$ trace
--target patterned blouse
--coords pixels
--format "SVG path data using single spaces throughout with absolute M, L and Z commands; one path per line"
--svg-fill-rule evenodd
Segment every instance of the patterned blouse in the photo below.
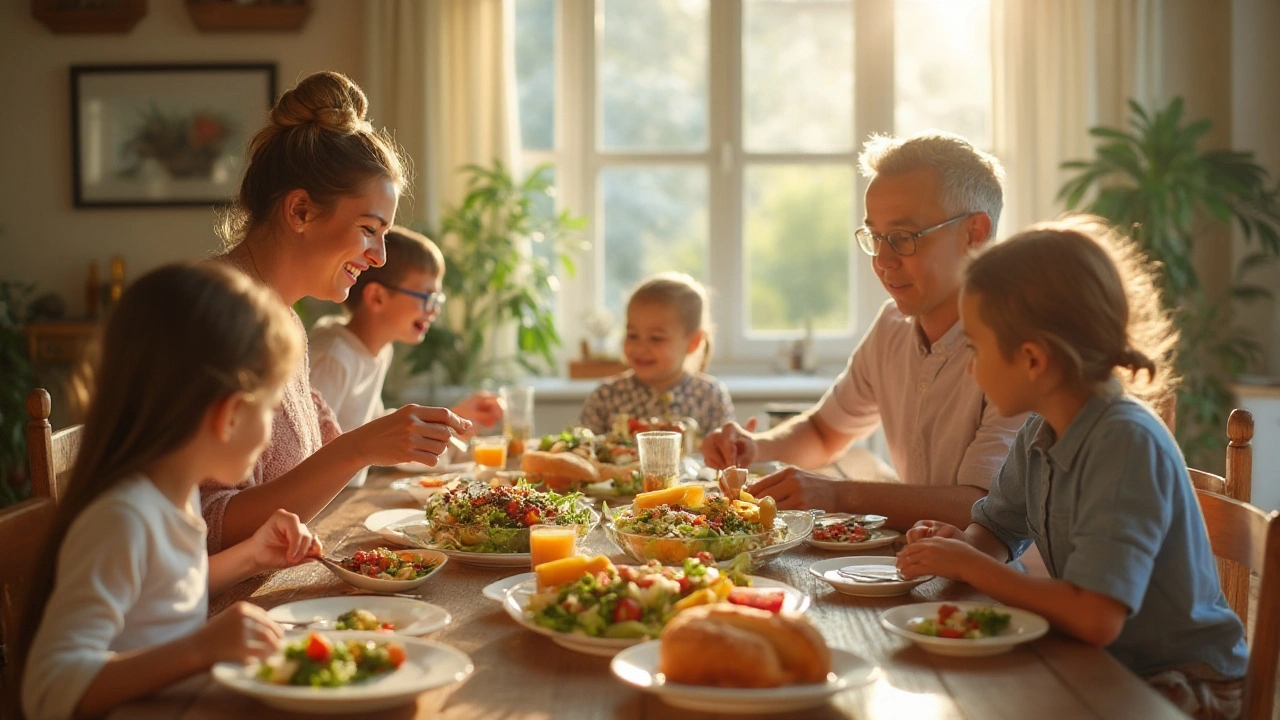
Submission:
M 698 373 L 686 373 L 675 385 L 665 392 L 659 392 L 637 380 L 633 371 L 628 370 L 601 383 L 586 400 L 581 415 L 580 424 L 596 433 L 606 433 L 611 429 L 614 416 L 623 413 L 640 418 L 677 418 L 690 417 L 697 421 L 699 434 L 704 434 L 734 419 L 734 407 L 728 391 L 723 382 L 709 375 Z

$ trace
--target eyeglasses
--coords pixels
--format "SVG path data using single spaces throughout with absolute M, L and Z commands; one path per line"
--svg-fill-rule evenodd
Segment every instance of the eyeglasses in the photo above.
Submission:
M 445 294 L 441 292 L 433 292 L 423 293 L 406 289 L 401 287 L 388 285 L 384 284 L 388 289 L 403 293 L 416 298 L 422 301 L 423 311 L 429 313 L 439 310 L 445 303 L 447 298 Z
M 882 243 L 887 243 L 894 252 L 901 256 L 909 256 L 915 252 L 918 239 L 929 233 L 969 218 L 978 213 L 965 213 L 919 231 L 894 230 L 884 234 L 875 233 L 865 226 L 858 229 L 854 234 L 860 248 L 868 255 L 874 257 L 878 256 Z

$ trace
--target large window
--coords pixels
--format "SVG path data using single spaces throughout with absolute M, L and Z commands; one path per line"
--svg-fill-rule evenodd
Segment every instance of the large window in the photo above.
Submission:
M 689 272 L 711 288 L 719 363 L 744 366 L 771 361 L 780 343 L 811 330 L 826 361 L 845 358 L 885 297 L 851 238 L 861 221 L 864 184 L 855 167 L 861 141 L 874 132 L 906 134 L 933 127 L 956 132 L 989 149 L 991 141 L 991 79 L 988 0 L 516 0 L 516 57 L 521 136 L 527 165 L 553 163 L 563 205 L 589 217 L 591 249 L 566 287 L 561 320 L 570 346 L 582 335 L 583 308 L 608 308 L 620 322 L 629 290 L 646 275 L 667 269 Z

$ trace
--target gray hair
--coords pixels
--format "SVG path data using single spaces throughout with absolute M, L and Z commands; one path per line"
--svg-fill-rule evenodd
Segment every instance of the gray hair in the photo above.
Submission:
M 937 131 L 931 131 L 906 138 L 875 134 L 867 141 L 858 159 L 863 176 L 874 179 L 879 174 L 894 175 L 931 167 L 938 173 L 941 190 L 940 203 L 951 212 L 985 212 L 991 219 L 990 237 L 994 237 L 1003 205 L 1004 170 L 996 157 L 978 149 L 959 135 Z

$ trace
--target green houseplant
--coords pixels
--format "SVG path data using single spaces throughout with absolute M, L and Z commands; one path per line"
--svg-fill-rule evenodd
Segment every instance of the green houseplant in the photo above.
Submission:
M 1128 232 L 1151 257 L 1163 265 L 1164 302 L 1173 309 L 1180 335 L 1177 369 L 1182 378 L 1177 400 L 1177 436 L 1185 454 L 1199 467 L 1221 466 L 1226 420 L 1234 402 L 1229 382 L 1262 356 L 1259 344 L 1231 322 L 1236 303 L 1273 299 L 1269 288 L 1247 282 L 1250 272 L 1280 256 L 1280 185 L 1270 186 L 1268 172 L 1254 161 L 1253 152 L 1229 150 L 1199 150 L 1198 143 L 1212 126 L 1208 118 L 1185 123 L 1183 100 L 1178 98 L 1152 115 L 1131 100 L 1131 129 L 1095 127 L 1088 132 L 1099 140 L 1093 159 L 1062 163 L 1063 169 L 1077 172 L 1062 187 L 1058 196 L 1070 208 L 1083 207 Z M 1215 225 L 1238 227 L 1250 246 L 1260 249 L 1243 258 L 1228 289 L 1212 296 L 1202 287 L 1193 260 L 1193 240 Z
M 445 211 L 437 237 L 447 261 L 442 288 L 448 299 L 445 312 L 421 343 L 408 353 L 411 373 L 430 373 L 433 384 L 475 387 L 482 381 L 510 371 L 516 365 L 536 374 L 551 365 L 560 337 L 555 327 L 554 298 L 558 290 L 557 269 L 563 267 L 571 275 L 575 269 L 571 252 L 581 246 L 581 231 L 586 221 L 565 211 L 555 214 L 550 166 L 540 166 L 519 182 L 499 160 L 489 168 L 469 164 L 462 170 L 468 177 L 468 192 L 460 204 Z M 514 333 L 514 353 L 502 356 L 501 334 Z
M 26 497 L 30 492 L 27 465 L 27 449 L 25 435 L 27 416 L 25 403 L 27 394 L 36 384 L 35 371 L 27 355 L 27 341 L 21 326 L 31 319 L 27 300 L 34 286 L 0 280 L 0 377 L 4 379 L 0 384 L 0 507 L 8 506 Z

